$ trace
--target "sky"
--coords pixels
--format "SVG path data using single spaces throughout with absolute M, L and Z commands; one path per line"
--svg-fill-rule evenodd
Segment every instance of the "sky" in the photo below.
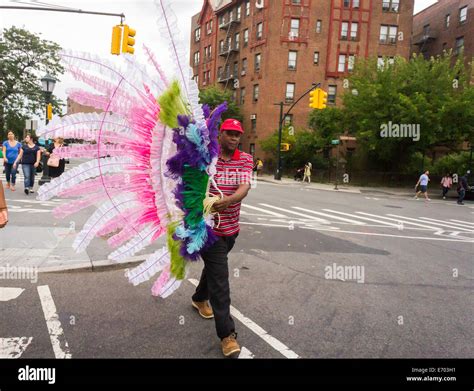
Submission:
M 120 17 L 100 16 L 38 11 L 16 10 L 8 10 L 0 9 L 0 30 L 13 26 L 22 27 L 30 31 L 41 34 L 42 38 L 54 41 L 60 44 L 63 48 L 94 53 L 102 57 L 111 58 L 110 49 L 112 27 L 120 22 Z M 72 0 L 0 0 L 0 5 L 25 6 L 29 5 L 38 6 L 43 1 L 56 6 L 62 6 L 90 11 L 113 13 L 124 13 L 126 17 L 125 22 L 137 31 L 135 48 L 138 59 L 145 61 L 141 52 L 141 45 L 144 43 L 154 51 L 158 60 L 168 74 L 173 75 L 173 70 L 171 64 L 167 58 L 167 46 L 165 41 L 161 38 L 157 27 L 155 5 L 153 0 L 99 0 L 84 0 L 80 1 Z M 191 17 L 200 11 L 204 0 L 171 0 L 174 11 L 177 15 L 180 32 L 176 32 L 176 36 L 182 38 L 189 47 L 191 23 Z M 69 75 L 63 75 L 54 92 L 57 96 L 65 101 L 67 89 L 77 85 Z M 415 13 L 436 2 L 436 0 L 415 0 Z

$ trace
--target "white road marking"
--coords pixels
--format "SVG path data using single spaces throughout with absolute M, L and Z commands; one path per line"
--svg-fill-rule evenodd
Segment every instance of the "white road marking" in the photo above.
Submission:
M 366 225 L 366 223 L 354 220 L 336 216 L 332 216 L 334 215 L 314 211 L 303 208 L 297 207 L 292 207 L 295 209 L 308 212 L 309 213 L 315 214 L 331 218 L 337 220 L 351 223 L 357 225 Z
M 372 233 L 365 232 L 347 231 L 339 230 L 341 231 L 333 231 L 329 229 L 316 228 L 306 227 L 300 227 L 303 229 L 313 230 L 320 231 L 331 231 L 337 233 L 344 233 L 357 235 L 378 236 L 385 237 L 389 237 L 405 239 L 425 240 L 440 241 L 445 241 L 465 243 L 470 243 L 468 244 L 474 243 L 474 240 L 460 240 L 439 238 L 429 237 L 416 237 L 397 235 L 390 234 Z
M 0 338 L 0 359 L 5 359 L 20 358 L 21 356 L 32 341 L 33 337 L 17 337 L 13 338 Z
M 266 215 L 270 215 L 282 218 L 286 218 L 287 216 L 277 213 L 260 208 L 246 204 L 242 204 L 242 206 L 255 210 L 266 213 Z
M 407 219 L 401 216 L 398 216 L 398 218 L 392 218 L 383 216 L 379 216 L 366 213 L 362 212 L 356 212 L 356 213 L 370 216 L 374 216 L 379 218 L 398 222 L 399 225 L 399 223 L 403 223 L 403 225 L 409 224 L 410 225 L 418 226 L 431 231 L 439 231 L 442 229 L 441 228 L 428 225 L 424 224 L 416 223 L 404 220 L 402 219 Z M 394 216 L 392 215 L 387 215 L 390 216 Z M 419 220 L 414 220 L 417 221 Z
M 370 221 L 395 227 L 398 229 L 399 228 L 399 224 L 396 224 L 387 222 L 374 219 L 365 217 L 357 216 L 350 214 L 336 211 L 328 209 L 324 209 L 324 211 L 325 211 L 351 217 L 354 218 L 358 218 L 362 220 Z M 379 218 L 381 217 L 379 216 L 375 216 Z M 360 212 L 355 212 L 358 213 L 362 213 Z
M 465 225 L 472 225 L 474 228 L 474 221 L 473 223 L 469 222 L 460 221 L 460 220 L 451 219 L 452 222 L 461 223 Z
M 17 298 L 23 293 L 25 289 L 20 288 L 0 287 L 0 302 L 5 302 L 16 299 Z
M 52 345 L 55 356 L 57 359 L 62 358 L 68 359 L 72 358 L 67 341 L 64 336 L 63 329 L 58 316 L 55 304 L 51 295 L 50 288 L 46 285 L 37 287 L 38 293 L 40 298 Z
M 323 224 L 330 224 L 329 221 L 320 218 L 309 216 L 306 214 L 304 214 L 281 208 L 273 206 L 268 204 L 260 203 L 261 206 L 263 206 L 277 210 L 279 210 L 284 212 L 289 213 L 296 215 L 301 216 L 308 220 L 317 221 Z
M 252 359 L 254 358 L 254 354 L 245 347 L 242 347 L 238 358 L 241 359 Z
M 397 218 L 401 218 L 406 219 L 412 221 L 420 222 L 420 221 L 420 219 L 416 219 L 407 217 L 398 216 L 398 215 L 389 214 L 387 215 L 393 217 Z M 444 224 L 428 221 L 425 222 L 428 224 L 430 224 L 436 226 L 442 226 L 437 230 L 442 230 L 442 228 L 446 226 Z M 467 232 L 472 232 L 472 230 L 457 228 L 455 229 L 460 231 Z M 422 222 L 424 222 L 424 220 L 421 221 Z
M 288 358 L 299 358 L 299 356 L 285 345 L 277 339 L 269 334 L 262 328 L 250 319 L 246 317 L 239 311 L 235 307 L 231 305 L 230 307 L 231 315 L 237 319 L 253 332 L 281 354 Z M 189 279 L 188 281 L 192 284 L 197 287 L 200 282 L 195 279 Z
M 458 224 L 446 222 L 444 222 L 440 220 L 432 219 L 433 218 L 420 217 L 420 219 L 425 220 L 430 223 L 434 224 L 437 222 L 439 223 L 435 225 L 441 225 L 442 227 L 446 227 L 456 229 L 458 229 L 465 232 L 474 232 L 474 228 L 471 229 L 467 229 L 471 227 L 463 227 Z

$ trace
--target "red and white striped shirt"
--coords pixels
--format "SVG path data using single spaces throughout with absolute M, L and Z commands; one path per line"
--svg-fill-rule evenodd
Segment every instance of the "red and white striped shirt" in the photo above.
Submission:
M 251 184 L 253 167 L 253 157 L 250 155 L 237 149 L 231 159 L 227 161 L 219 157 L 217 164 L 217 172 L 214 178 L 218 187 L 225 196 L 232 196 L 242 184 Z M 240 231 L 239 222 L 240 212 L 241 206 L 241 202 L 237 203 L 231 204 L 227 209 L 220 213 L 220 224 L 218 228 L 219 219 L 216 215 L 215 224 L 214 233 L 219 236 L 232 236 Z M 217 189 L 211 184 L 210 193 L 214 195 L 220 195 Z

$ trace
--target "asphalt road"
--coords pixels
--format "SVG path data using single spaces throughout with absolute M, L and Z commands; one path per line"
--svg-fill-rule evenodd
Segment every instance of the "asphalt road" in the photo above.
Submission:
M 456 358 L 474 357 L 473 302 L 474 204 L 467 202 L 465 206 L 457 206 L 453 200 L 425 202 L 397 196 L 340 193 L 328 191 L 311 190 L 303 184 L 279 185 L 260 183 L 251 192 L 243 207 L 241 234 L 230 256 L 231 282 L 233 312 L 241 345 L 246 347 L 240 357 L 271 358 Z M 153 280 L 138 287 L 130 286 L 124 276 L 124 270 L 40 274 L 38 281 L 16 280 L 0 280 L 0 336 L 4 341 L 3 354 L 26 358 L 68 356 L 75 358 L 221 358 L 220 348 L 212 320 L 201 319 L 189 304 L 194 288 L 192 281 L 186 281 L 174 295 L 165 300 L 152 298 L 150 291 Z M 18 212 L 17 226 L 51 226 L 56 223 L 49 213 Z M 201 264 L 194 264 L 189 280 L 199 279 Z M 51 209 L 49 205 L 39 206 L 32 203 L 30 209 Z M 79 227 L 86 215 L 82 214 L 75 219 Z M 21 288 L 25 291 L 6 291 L 5 287 Z M 105 247 L 99 244 L 101 254 Z

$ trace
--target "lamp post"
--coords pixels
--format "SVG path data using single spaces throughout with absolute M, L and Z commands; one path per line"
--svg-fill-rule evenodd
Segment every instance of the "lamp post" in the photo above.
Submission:
M 56 81 L 53 77 L 47 74 L 41 79 L 42 85 L 42 90 L 45 98 L 46 116 L 46 126 L 49 122 L 48 113 L 48 106 L 51 102 L 51 98 L 55 87 Z M 40 186 L 51 181 L 51 179 L 49 176 L 49 169 L 47 165 L 47 156 L 43 153 L 42 155 L 43 173 L 42 177 L 39 182 Z M 46 144 L 46 139 L 45 142 Z

